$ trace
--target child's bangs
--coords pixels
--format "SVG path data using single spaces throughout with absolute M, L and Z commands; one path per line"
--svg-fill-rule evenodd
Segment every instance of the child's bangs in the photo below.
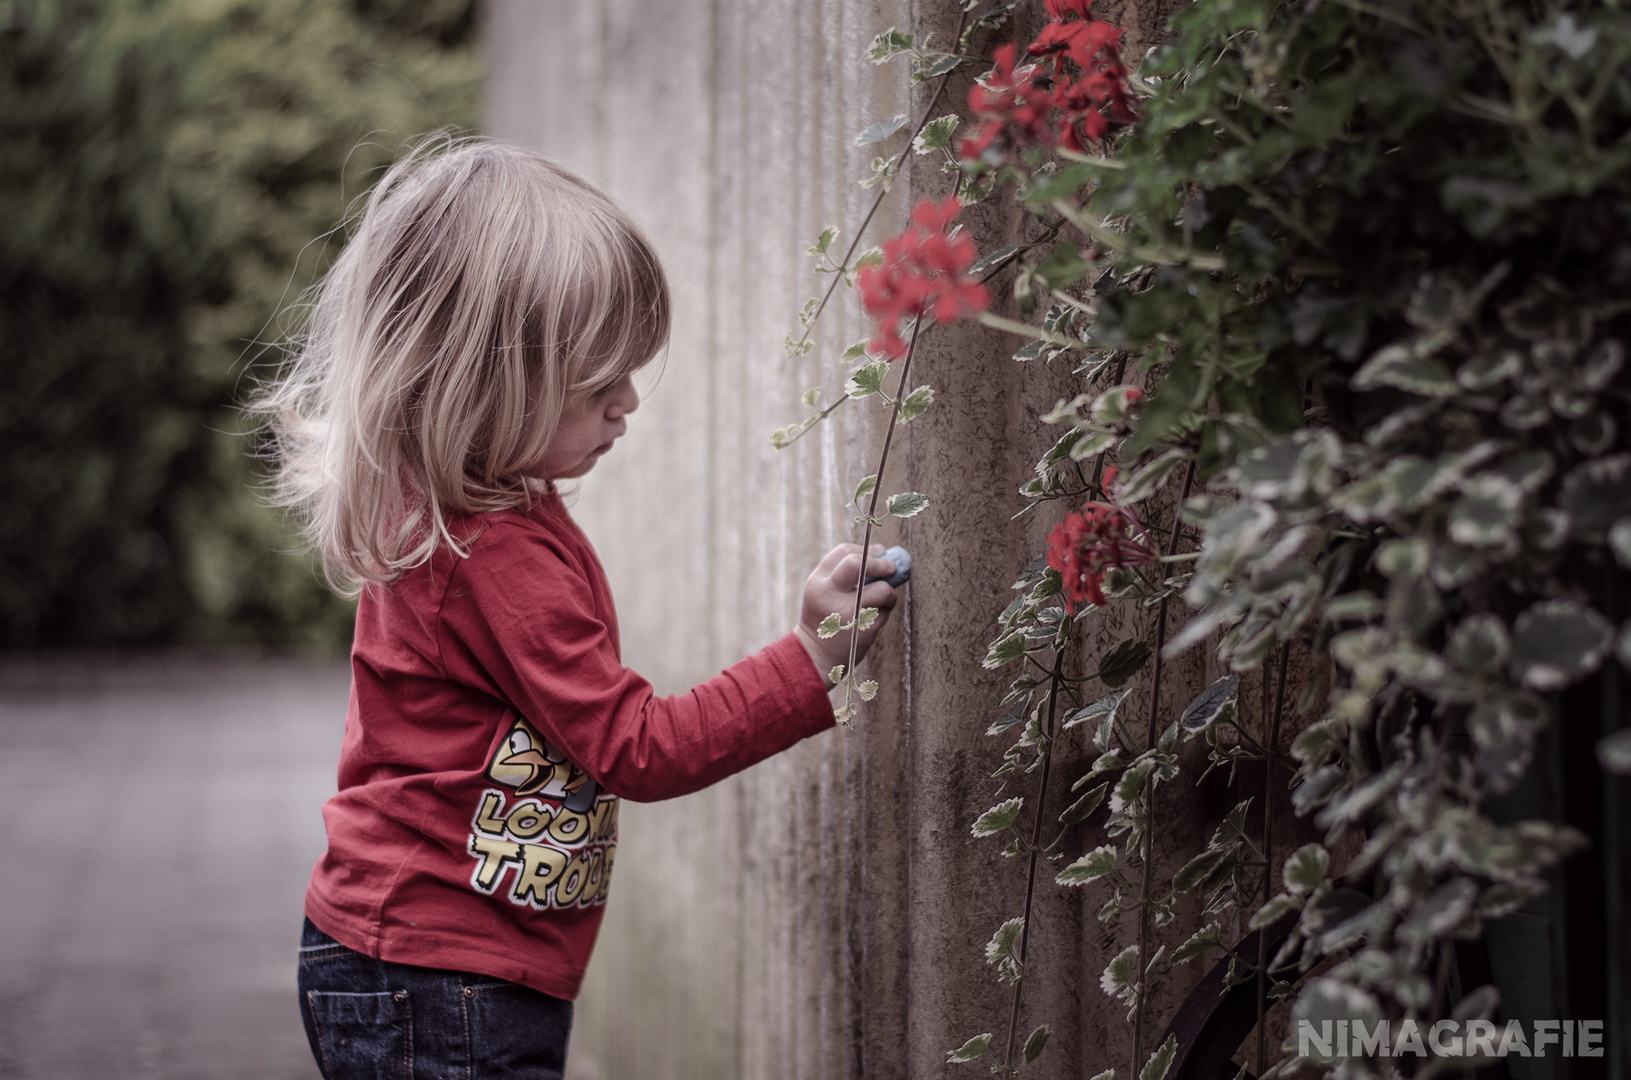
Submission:
M 646 239 L 621 222 L 610 221 L 607 235 L 594 237 L 578 287 L 577 322 L 573 335 L 570 395 L 596 391 L 646 366 L 667 344 L 670 328 L 670 301 L 665 275 Z

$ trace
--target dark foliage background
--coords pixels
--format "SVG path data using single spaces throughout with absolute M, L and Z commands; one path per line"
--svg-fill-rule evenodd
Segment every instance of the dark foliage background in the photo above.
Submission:
M 411 136 L 436 128 L 468 129 L 476 120 L 479 75 L 474 0 L 279 0 L 271 2 L 0 2 L 0 344 L 0 645 L 11 648 L 193 644 L 341 647 L 349 640 L 351 605 L 329 594 L 282 517 L 257 502 L 257 467 L 236 406 L 250 386 L 254 363 L 276 359 L 261 346 L 289 328 L 290 306 L 332 259 L 344 237 L 334 230 L 348 207 Z

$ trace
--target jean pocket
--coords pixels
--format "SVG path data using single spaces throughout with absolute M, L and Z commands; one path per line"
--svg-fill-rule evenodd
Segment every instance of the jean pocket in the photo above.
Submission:
M 372 993 L 329 992 L 312 990 L 307 992 L 307 1002 L 314 1028 L 320 1059 L 326 1080 L 413 1080 L 411 1008 L 407 991 Z
M 465 986 L 464 995 L 473 1074 L 486 1080 L 561 1080 L 572 1018 L 573 1004 L 517 985 L 500 983 Z

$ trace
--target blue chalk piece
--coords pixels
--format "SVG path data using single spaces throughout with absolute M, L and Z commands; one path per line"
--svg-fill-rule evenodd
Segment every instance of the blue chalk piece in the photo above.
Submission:
M 893 587 L 898 588 L 909 582 L 911 571 L 911 556 L 905 548 L 899 546 L 895 546 L 888 549 L 881 557 L 891 561 L 896 565 L 896 573 L 888 578 L 876 577 L 869 577 L 865 583 L 869 584 L 881 580 L 885 581 Z

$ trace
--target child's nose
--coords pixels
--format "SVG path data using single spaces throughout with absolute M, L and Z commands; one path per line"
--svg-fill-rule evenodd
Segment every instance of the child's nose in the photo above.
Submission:
M 639 395 L 631 376 L 624 376 L 614 387 L 607 406 L 607 416 L 613 419 L 634 411 L 638 408 L 640 401 Z

